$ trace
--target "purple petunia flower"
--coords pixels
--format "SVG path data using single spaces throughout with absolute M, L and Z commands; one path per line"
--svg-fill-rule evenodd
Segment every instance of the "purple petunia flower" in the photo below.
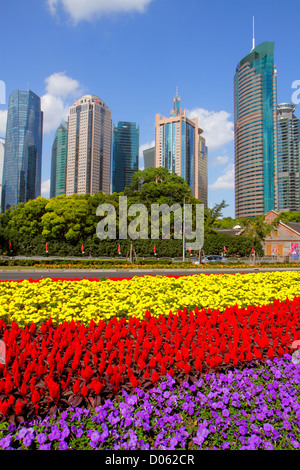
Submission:
M 0 440 L 0 445 L 1 449 L 6 450 L 7 450 L 11 443 L 11 436 L 9 435 Z
M 46 443 L 47 437 L 45 433 L 40 433 L 36 438 L 38 443 L 41 444 L 43 444 L 45 441 Z
M 273 445 L 269 442 L 265 442 L 264 445 L 265 450 L 273 450 Z
M 51 450 L 51 443 L 47 444 L 42 444 L 39 446 L 39 450 Z
M 33 440 L 30 435 L 26 435 L 23 439 L 23 441 L 22 441 L 25 447 L 29 447 L 31 444 Z
M 67 442 L 66 442 L 63 440 L 61 440 L 59 444 L 59 450 L 66 450 L 68 449 L 68 445 Z

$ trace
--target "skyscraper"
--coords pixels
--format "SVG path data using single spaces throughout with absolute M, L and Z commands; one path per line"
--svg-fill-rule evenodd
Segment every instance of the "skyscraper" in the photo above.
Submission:
M 276 69 L 274 65 L 274 42 L 265 42 L 255 47 L 238 63 L 234 77 L 235 147 L 235 218 L 257 216 L 276 208 L 278 195 L 277 182 L 277 128 L 277 118 L 276 113 L 277 95 L 276 83 L 277 79 Z
M 4 158 L 2 189 L 2 211 L 21 202 L 26 202 L 37 197 L 41 194 L 41 176 L 42 142 L 43 114 L 41 110 L 41 101 L 39 97 L 31 91 L 24 91 L 16 90 L 10 95 L 9 100 Z
M 55 134 L 52 147 L 51 173 L 50 186 L 50 198 L 53 198 L 57 196 L 66 194 L 66 176 L 67 154 L 67 149 L 68 127 L 67 123 L 62 123 L 58 128 Z
M 69 196 L 75 193 L 82 194 L 88 193 L 92 195 L 100 191 L 110 194 L 111 166 L 111 145 L 112 131 L 111 112 L 105 103 L 98 97 L 94 95 L 85 95 L 71 106 L 68 123 L 68 139 L 67 160 L 66 183 L 66 195 Z
M 300 133 L 299 119 L 295 115 L 296 105 L 289 103 L 282 103 L 277 105 L 277 124 L 278 148 L 278 211 L 300 211 L 300 149 L 299 145 Z
M 145 149 L 143 152 L 144 164 L 144 168 L 146 169 L 151 167 L 155 167 L 155 147 L 150 147 L 152 148 Z
M 155 124 L 155 167 L 167 167 L 170 172 L 175 173 L 184 178 L 191 188 L 194 196 L 202 201 L 206 209 L 207 207 L 207 149 L 203 135 L 202 137 L 203 130 L 198 127 L 198 118 L 189 119 L 186 115 L 186 110 L 182 111 L 180 103 L 180 97 L 175 96 L 174 101 L 174 105 L 169 118 L 156 113 Z
M 139 168 L 139 127 L 136 126 L 137 123 L 120 121 L 117 127 L 114 126 L 113 133 L 113 165 L 112 184 L 113 188 L 112 191 L 119 193 L 124 191 L 125 187 L 129 187 L 132 181 L 132 176 Z

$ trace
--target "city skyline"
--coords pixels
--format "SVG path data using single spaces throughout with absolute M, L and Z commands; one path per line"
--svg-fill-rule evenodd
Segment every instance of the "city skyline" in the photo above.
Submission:
M 28 87 L 41 97 L 44 116 L 42 194 L 49 197 L 51 150 L 54 135 L 59 124 L 64 121 L 73 102 L 85 93 L 97 94 L 111 108 L 113 124 L 119 121 L 135 121 L 140 127 L 140 157 L 144 149 L 152 146 L 155 138 L 155 113 L 167 115 L 177 86 L 190 118 L 197 117 L 208 147 L 208 203 L 210 207 L 224 199 L 230 205 L 222 213 L 234 217 L 233 167 L 234 163 L 233 126 L 233 78 L 238 61 L 250 52 L 252 41 L 252 17 L 255 16 L 255 38 L 257 44 L 274 40 L 278 82 L 277 102 L 290 102 L 294 91 L 292 84 L 300 78 L 297 46 L 298 42 L 297 19 L 300 8 L 295 0 L 284 6 L 278 1 L 254 1 L 249 4 L 239 4 L 232 0 L 226 5 L 221 1 L 213 2 L 143 0 L 123 3 L 124 8 L 120 11 L 113 0 L 110 3 L 116 12 L 103 12 L 104 2 L 87 0 L 83 11 L 76 1 L 68 7 L 65 0 L 55 2 L 31 0 L 30 8 L 19 0 L 14 0 L 0 7 L 2 20 L 14 16 L 14 23 L 2 22 L 0 34 L 6 45 L 3 55 L 0 79 L 6 83 L 6 98 L 14 90 Z M 174 23 L 186 33 L 175 39 L 174 48 L 164 48 L 162 39 L 172 35 Z M 8 105 L 1 103 L 0 108 L 0 137 L 2 135 Z M 15 52 L 21 43 L 24 51 L 15 61 Z M 196 43 L 199 47 L 199 56 L 195 57 Z M 25 34 L 24 23 L 30 30 L 30 34 Z

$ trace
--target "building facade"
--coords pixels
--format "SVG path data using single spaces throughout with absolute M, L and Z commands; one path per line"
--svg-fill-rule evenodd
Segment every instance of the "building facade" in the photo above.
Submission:
M 5 146 L 3 170 L 2 193 L 2 210 L 4 211 L 10 207 L 22 202 L 37 198 L 41 193 L 41 180 L 42 146 L 43 114 L 41 110 L 41 100 L 36 94 L 31 91 L 25 91 L 15 90 L 9 97 Z
M 276 208 L 278 201 L 277 166 L 277 73 L 274 64 L 274 42 L 264 42 L 251 50 L 251 52 L 242 59 L 237 66 L 234 78 L 234 111 L 235 151 L 235 218 L 261 215 Z
M 186 115 L 186 110 L 181 110 L 180 97 L 176 96 L 174 99 L 174 105 L 169 118 L 156 113 L 155 124 L 155 166 L 168 168 L 170 172 L 175 173 L 182 177 L 188 183 L 192 190 L 193 196 L 199 199 L 203 202 L 205 208 L 207 208 L 207 149 L 203 135 L 202 137 L 203 130 L 198 127 L 198 118 L 189 119 Z
M 129 187 L 131 184 L 133 175 L 139 168 L 139 126 L 136 126 L 136 123 L 130 122 L 120 121 L 117 126 L 114 126 L 113 131 L 113 162 L 112 185 L 112 192 L 120 193 L 124 191 L 125 187 Z
M 276 227 L 271 231 L 264 240 L 264 252 L 265 256 L 270 257 L 279 261 L 299 261 L 300 245 L 300 223 L 294 222 L 284 222 L 280 220 Z M 273 210 L 266 214 L 265 215 L 265 219 L 267 223 L 271 223 L 274 219 L 278 217 L 279 213 Z
M 300 150 L 299 146 L 300 134 L 299 120 L 295 115 L 296 106 L 292 103 L 282 103 L 277 105 L 277 129 L 278 151 L 278 162 L 277 166 L 278 170 L 278 211 L 300 211 Z
M 144 170 L 145 169 L 152 167 L 155 167 L 155 147 L 151 147 L 143 151 L 144 166 Z
M 50 198 L 54 198 L 60 195 L 66 195 L 66 177 L 67 155 L 68 124 L 63 122 L 58 128 L 55 134 L 52 147 L 51 171 L 50 186 Z
M 94 95 L 85 95 L 71 106 L 68 122 L 68 139 L 67 160 L 66 183 L 66 195 L 79 194 L 94 194 L 102 190 L 106 194 L 111 193 L 111 151 L 112 131 L 111 112 L 107 105 L 98 97 Z

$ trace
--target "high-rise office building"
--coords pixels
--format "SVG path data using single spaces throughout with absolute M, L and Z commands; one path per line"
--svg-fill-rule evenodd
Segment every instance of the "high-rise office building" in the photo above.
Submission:
M 107 105 L 98 97 L 94 95 L 85 95 L 71 106 L 68 123 L 68 139 L 67 160 L 66 183 L 66 196 L 76 193 L 81 194 L 94 194 L 101 191 L 109 195 L 111 188 L 111 149 L 112 131 L 111 112 Z
M 1 189 L 2 187 L 3 171 L 4 155 L 5 145 L 3 141 L 1 139 L 0 141 L 0 208 L 2 207 L 1 204 L 2 193 Z
M 175 96 L 174 101 L 174 105 L 169 118 L 156 113 L 155 124 L 155 167 L 167 167 L 170 172 L 178 174 L 188 183 L 192 190 L 193 196 L 199 199 L 203 202 L 205 208 L 207 208 L 207 149 L 203 135 L 202 137 L 203 130 L 198 127 L 198 118 L 189 119 L 186 115 L 186 110 L 181 110 L 180 97 Z
M 58 128 L 55 134 L 52 147 L 51 171 L 50 186 L 50 198 L 54 198 L 60 195 L 66 195 L 66 176 L 67 154 L 68 123 L 62 123 Z
M 114 126 L 113 133 L 113 158 L 112 191 L 119 193 L 124 191 L 125 187 L 129 187 L 132 181 L 133 174 L 139 169 L 139 127 L 136 126 L 137 123 L 120 121 L 117 126 Z
M 296 106 L 292 103 L 281 103 L 277 105 L 277 134 L 278 162 L 277 166 L 278 174 L 278 211 L 300 211 L 300 149 L 299 145 L 300 133 L 299 119 L 295 115 Z
M 150 168 L 151 167 L 155 167 L 155 147 L 151 147 L 151 148 L 146 149 L 143 151 L 144 165 L 144 169 Z
M 238 63 L 234 79 L 234 113 L 235 121 L 234 125 L 235 139 L 235 218 L 257 216 L 276 208 L 278 195 L 277 182 L 277 118 L 276 114 L 277 98 L 277 75 L 274 63 L 274 42 L 265 42 L 255 47 Z
M 37 198 L 41 193 L 41 178 L 42 144 L 43 114 L 41 110 L 41 100 L 36 94 L 31 91 L 24 91 L 16 90 L 10 95 L 9 100 L 4 158 L 2 189 L 2 210 L 4 211 L 8 208 L 22 202 Z

